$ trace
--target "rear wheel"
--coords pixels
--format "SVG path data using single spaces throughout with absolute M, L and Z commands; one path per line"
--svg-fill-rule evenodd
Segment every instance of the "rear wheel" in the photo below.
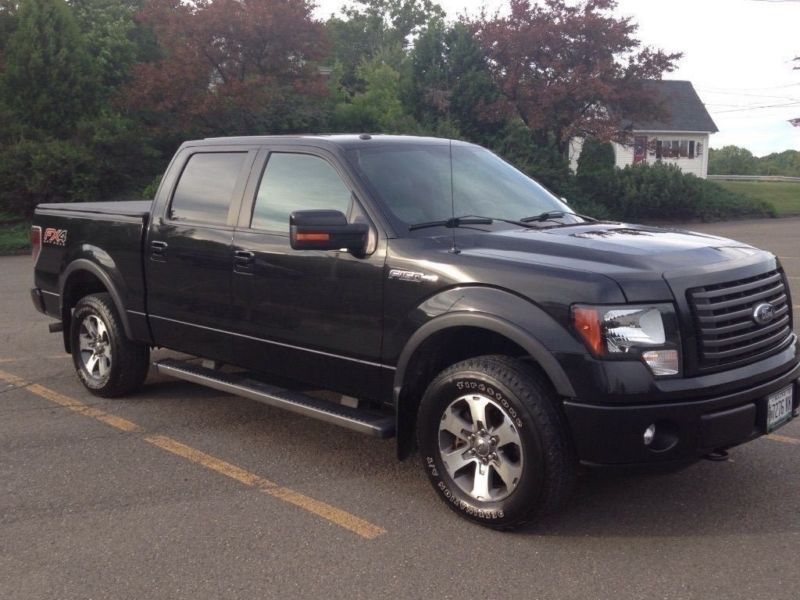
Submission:
M 577 463 L 561 416 L 556 407 L 556 396 L 549 383 L 537 370 L 518 360 L 502 356 L 483 356 L 459 363 L 442 372 L 429 386 L 421 402 L 418 417 L 418 440 L 425 469 L 436 491 L 449 507 L 467 519 L 496 528 L 515 528 L 559 507 L 569 495 L 576 477 Z
M 145 380 L 149 366 L 149 347 L 130 341 L 125 335 L 121 321 L 109 294 L 103 293 L 86 296 L 78 302 L 72 315 L 70 334 L 70 344 L 74 365 L 78 375 L 85 387 L 93 394 L 104 397 L 116 397 L 135 391 Z

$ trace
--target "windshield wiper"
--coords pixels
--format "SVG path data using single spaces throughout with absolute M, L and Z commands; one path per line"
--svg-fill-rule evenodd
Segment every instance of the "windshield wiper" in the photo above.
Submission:
M 409 226 L 409 231 L 432 227 L 443 226 L 449 228 L 456 228 L 465 225 L 489 225 L 497 221 L 506 223 L 526 228 L 536 227 L 522 220 L 515 220 L 493 217 L 488 217 L 473 215 L 464 215 L 466 216 L 455 217 L 450 219 L 414 224 Z
M 536 215 L 523 218 L 519 221 L 525 223 L 554 221 L 568 215 L 572 215 L 594 223 L 598 220 L 591 217 L 576 213 L 564 211 L 547 211 Z
M 456 228 L 465 225 L 485 225 L 494 223 L 492 218 L 477 217 L 470 215 L 466 216 L 454 217 L 449 219 L 413 224 L 409 226 L 409 231 L 427 228 L 442 226 L 449 228 Z

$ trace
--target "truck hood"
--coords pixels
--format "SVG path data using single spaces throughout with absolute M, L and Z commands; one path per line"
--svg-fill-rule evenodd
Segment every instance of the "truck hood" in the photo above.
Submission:
M 734 240 L 687 231 L 618 223 L 593 223 L 584 225 L 539 229 L 519 229 L 495 231 L 474 235 L 461 249 L 464 254 L 486 257 L 498 260 L 566 268 L 608 276 L 619 284 L 629 301 L 646 299 L 671 298 L 671 292 L 663 279 L 705 269 L 716 271 L 732 269 L 741 265 L 773 258 L 771 254 Z

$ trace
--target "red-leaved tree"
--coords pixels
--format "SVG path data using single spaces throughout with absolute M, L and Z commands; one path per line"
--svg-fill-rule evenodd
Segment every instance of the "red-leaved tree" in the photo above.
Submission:
M 496 116 L 521 118 L 543 144 L 554 142 L 564 152 L 571 137 L 592 136 L 604 139 L 618 139 L 626 121 L 662 115 L 663 108 L 639 82 L 643 80 L 660 79 L 663 73 L 671 71 L 681 54 L 643 47 L 635 35 L 638 26 L 629 19 L 613 16 L 616 0 L 584 0 L 576 4 L 560 0 L 545 0 L 538 4 L 527 0 L 510 0 L 510 13 L 506 16 L 484 14 L 470 25 L 488 54 L 491 73 L 500 91 L 501 99 L 490 107 Z
M 120 97 L 121 104 L 142 117 L 145 122 L 162 134 L 187 135 L 270 133 L 311 128 L 320 117 L 320 99 L 326 95 L 326 86 L 318 71 L 317 63 L 327 55 L 328 47 L 323 26 L 312 18 L 313 5 L 308 0 L 196 0 L 190 4 L 175 0 L 150 0 L 138 17 L 152 28 L 163 56 L 157 60 L 135 66 L 131 83 L 125 87 Z

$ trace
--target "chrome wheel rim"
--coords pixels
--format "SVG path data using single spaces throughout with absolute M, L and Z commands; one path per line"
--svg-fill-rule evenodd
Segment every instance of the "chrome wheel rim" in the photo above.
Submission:
M 112 361 L 111 344 L 107 328 L 104 322 L 96 315 L 89 315 L 81 322 L 78 339 L 80 356 L 83 367 L 90 378 L 100 380 L 107 376 L 111 368 Z
M 439 450 L 442 463 L 455 484 L 473 499 L 484 502 L 501 500 L 509 496 L 519 484 L 523 468 L 523 449 L 518 429 L 511 418 L 501 406 L 490 398 L 480 394 L 468 394 L 455 399 L 444 411 L 439 426 Z

